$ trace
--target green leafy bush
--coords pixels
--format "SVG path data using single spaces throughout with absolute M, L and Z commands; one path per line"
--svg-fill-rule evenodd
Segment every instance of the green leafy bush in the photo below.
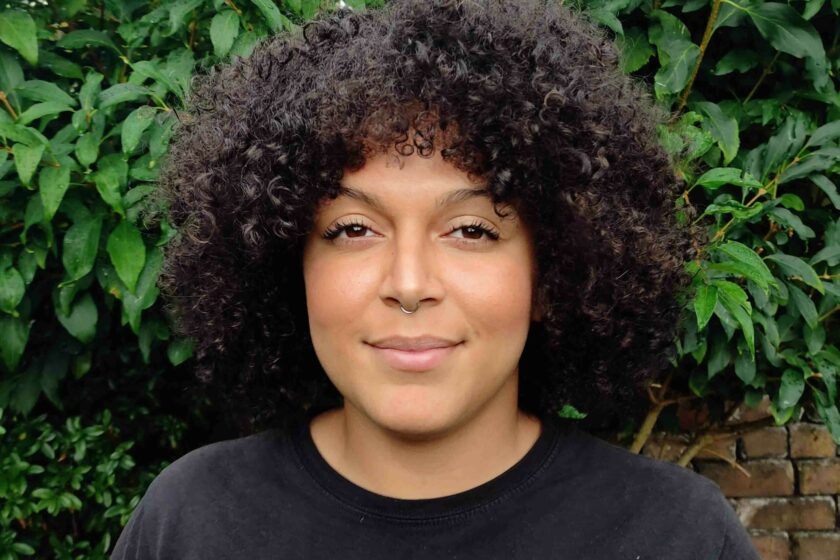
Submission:
M 168 462 L 200 444 L 234 435 L 215 414 L 212 396 L 189 391 L 191 343 L 174 336 L 155 287 L 164 245 L 176 234 L 150 195 L 194 72 L 234 56 L 247 56 L 261 37 L 299 26 L 319 11 L 336 8 L 332 0 L 181 0 L 161 2 L 61 0 L 47 4 L 8 3 L 0 15 L 0 449 L 0 560 L 23 557 L 104 558 L 149 482 Z M 681 218 L 707 225 L 708 238 L 697 261 L 685 263 L 694 276 L 671 373 L 650 386 L 651 409 L 645 418 L 627 419 L 636 452 L 654 428 L 680 429 L 677 410 L 695 408 L 705 420 L 694 427 L 697 448 L 733 432 L 723 424 L 738 405 L 771 398 L 771 423 L 782 424 L 805 413 L 821 419 L 840 443 L 837 379 L 840 356 L 836 324 L 840 304 L 840 197 L 835 186 L 840 168 L 840 96 L 837 91 L 840 32 L 840 1 L 674 0 L 601 0 L 578 3 L 594 20 L 612 30 L 623 53 L 622 67 L 648 83 L 653 96 L 673 113 L 672 121 L 660 129 L 662 143 L 675 155 L 686 189 L 676 202 Z M 375 4 L 357 0 L 345 4 L 360 10 Z M 584 415 L 570 406 L 560 413 L 575 418 Z

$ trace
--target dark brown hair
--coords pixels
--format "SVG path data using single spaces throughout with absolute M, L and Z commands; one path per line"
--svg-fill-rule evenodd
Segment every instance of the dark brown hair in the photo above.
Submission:
M 532 324 L 520 365 L 520 407 L 533 412 L 552 413 L 567 402 L 592 416 L 631 406 L 639 399 L 641 383 L 667 368 L 680 308 L 676 295 L 689 282 L 683 264 L 692 257 L 689 230 L 676 222 L 674 203 L 679 187 L 671 159 L 656 140 L 656 126 L 667 117 L 651 100 L 644 87 L 619 71 L 617 47 L 582 15 L 553 1 L 395 0 L 376 10 L 326 12 L 294 34 L 281 34 L 262 41 L 251 55 L 198 74 L 161 173 L 161 193 L 180 235 L 168 246 L 160 284 L 180 332 L 195 339 L 197 376 L 233 407 L 243 433 L 283 423 L 290 415 L 341 401 L 315 356 L 309 335 L 302 281 L 301 249 L 320 199 L 335 196 L 343 170 L 359 168 L 373 151 L 390 147 L 428 157 L 435 148 L 456 167 L 484 179 L 496 202 L 516 201 L 533 232 L 538 268 L 537 289 L 546 306 L 542 322 Z

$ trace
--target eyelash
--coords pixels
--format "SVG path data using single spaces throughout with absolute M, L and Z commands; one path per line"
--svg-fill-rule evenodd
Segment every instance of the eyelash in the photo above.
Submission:
M 322 234 L 322 238 L 333 242 L 343 231 L 351 227 L 357 226 L 369 229 L 366 225 L 356 220 L 352 220 L 348 222 L 341 222 L 337 223 L 332 227 L 328 229 Z M 483 222 L 475 220 L 472 223 L 454 227 L 448 232 L 450 234 L 461 229 L 471 228 L 476 229 L 482 233 L 486 234 L 490 241 L 497 241 L 499 238 L 499 234 L 495 229 L 489 228 L 484 226 Z M 478 242 L 482 239 L 465 239 L 462 241 L 471 242 Z

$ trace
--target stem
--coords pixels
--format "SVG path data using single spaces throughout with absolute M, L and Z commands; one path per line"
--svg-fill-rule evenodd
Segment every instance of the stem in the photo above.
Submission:
M 712 244 L 713 243 L 718 240 L 723 238 L 727 229 L 735 222 L 735 218 L 731 218 L 723 227 L 716 232 L 712 240 Z M 754 196 L 745 206 L 749 207 L 761 196 L 767 193 L 764 187 L 761 187 Z
M 698 73 L 707 48 L 714 30 L 714 25 L 717 19 L 719 12 L 721 0 L 714 0 L 711 10 L 701 42 L 700 47 L 700 51 L 688 82 L 681 95 L 677 109 L 676 114 L 680 113 L 686 105 L 688 97 Z
M 679 401 L 675 400 L 665 400 L 665 396 L 674 373 L 669 373 L 667 377 L 660 387 L 658 395 L 655 395 L 651 389 L 652 384 L 648 385 L 647 390 L 650 401 L 654 404 L 653 408 L 649 411 L 642 425 L 636 435 L 630 449 L 631 452 L 638 454 L 650 436 L 660 414 L 665 407 Z
M 734 425 L 726 426 L 697 435 L 694 439 L 692 444 L 686 449 L 676 463 L 681 466 L 686 467 L 691 460 L 705 447 L 711 443 L 718 441 L 730 439 L 766 427 L 775 425 L 775 419 L 771 416 L 761 419 Z
M 646 442 L 649 438 L 657 421 L 659 416 L 666 405 L 664 402 L 659 402 L 652 407 L 646 416 L 629 449 L 633 453 L 638 454 L 641 450 Z
M 195 11 L 193 14 L 194 16 L 189 25 L 190 32 L 189 45 L 188 45 L 190 50 L 194 49 L 195 38 L 197 25 L 195 18 Z
M 837 305 L 831 309 L 821 316 L 818 317 L 818 322 L 822 322 L 823 321 L 835 312 L 840 311 L 840 304 Z
M 765 66 L 758 80 L 742 103 L 745 104 L 750 100 L 766 77 L 768 76 L 774 63 L 775 63 L 781 51 L 776 51 L 776 52 L 773 58 L 767 66 Z
M 5 92 L 0 91 L 0 99 L 8 111 L 15 120 L 17 119 L 17 115 L 9 103 Z

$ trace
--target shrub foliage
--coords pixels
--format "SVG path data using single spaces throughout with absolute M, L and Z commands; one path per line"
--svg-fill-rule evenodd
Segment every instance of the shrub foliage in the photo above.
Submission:
M 0 14 L 0 466 L 0 560 L 23 557 L 104 558 L 149 482 L 168 462 L 195 446 L 233 434 L 211 416 L 213 397 L 189 390 L 191 343 L 174 335 L 156 287 L 163 247 L 176 235 L 161 209 L 151 203 L 159 166 L 190 88 L 190 74 L 235 56 L 247 56 L 263 36 L 296 29 L 320 11 L 336 9 L 333 0 L 186 0 L 141 2 L 136 0 L 59 0 L 47 3 L 11 1 Z M 651 410 L 626 422 L 636 452 L 653 428 L 680 429 L 687 410 L 693 414 L 697 448 L 733 433 L 726 421 L 739 404 L 770 399 L 770 423 L 782 425 L 805 414 L 825 423 L 840 444 L 840 400 L 838 396 L 840 289 L 840 103 L 837 74 L 840 67 L 840 0 L 769 2 L 758 0 L 592 0 L 573 3 L 612 32 L 623 53 L 622 68 L 644 82 L 673 118 L 659 129 L 661 141 L 674 156 L 685 190 L 676 201 L 680 218 L 704 224 L 707 237 L 697 260 L 685 263 L 695 280 L 683 299 L 685 312 L 670 373 L 649 386 Z M 360 11 L 376 5 L 355 0 L 339 3 Z M 569 406 L 558 412 L 569 417 L 586 414 Z

